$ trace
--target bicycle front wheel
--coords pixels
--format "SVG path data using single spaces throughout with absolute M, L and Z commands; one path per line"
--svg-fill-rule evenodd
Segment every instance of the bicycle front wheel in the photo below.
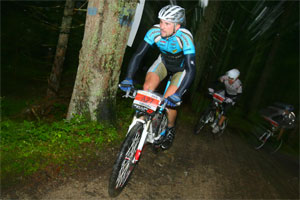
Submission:
M 194 134 L 198 135 L 205 126 L 208 123 L 213 121 L 214 119 L 214 114 L 212 110 L 208 109 L 204 111 L 195 127 L 194 132 Z
M 254 136 L 251 140 L 255 149 L 257 150 L 262 148 L 263 147 L 270 136 L 269 134 L 269 130 L 263 126 L 261 125 L 255 125 L 251 133 L 253 133 L 250 135 Z
M 283 141 L 280 137 L 280 139 L 275 138 L 277 137 L 272 136 L 269 140 L 267 144 L 266 144 L 264 148 L 266 148 L 266 150 L 270 153 L 274 153 L 276 152 L 281 148 Z
M 111 175 L 109 181 L 109 186 L 108 190 L 109 194 L 111 197 L 115 197 L 119 195 L 125 187 L 127 184 L 137 163 L 135 160 L 135 156 L 141 137 L 143 130 L 143 124 L 138 122 L 136 125 L 134 125 L 128 134 L 123 143 L 120 151 L 114 164 Z

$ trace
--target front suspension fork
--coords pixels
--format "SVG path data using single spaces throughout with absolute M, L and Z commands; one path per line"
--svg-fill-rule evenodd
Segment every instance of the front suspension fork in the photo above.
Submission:
M 141 152 L 143 148 L 148 134 L 148 130 L 151 122 L 151 120 L 148 120 L 146 123 L 143 119 L 143 129 L 142 136 L 138 145 L 137 152 L 136 150 L 135 156 L 135 160 L 134 158 L 133 163 L 135 163 L 139 160 L 141 153 Z

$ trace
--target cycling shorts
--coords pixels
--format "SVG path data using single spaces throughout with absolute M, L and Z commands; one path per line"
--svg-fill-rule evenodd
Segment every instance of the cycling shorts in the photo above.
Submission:
M 161 82 L 168 74 L 168 73 L 167 69 L 162 61 L 161 56 L 160 54 L 158 58 L 149 69 L 147 73 L 150 72 L 152 72 L 158 75 Z M 175 86 L 179 88 L 180 85 L 186 74 L 186 71 L 184 70 L 181 72 L 177 72 L 172 75 L 171 83 L 170 84 Z

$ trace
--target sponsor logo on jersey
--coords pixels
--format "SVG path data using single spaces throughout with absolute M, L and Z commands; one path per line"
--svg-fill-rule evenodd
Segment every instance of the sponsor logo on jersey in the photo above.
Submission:
M 161 40 L 160 42 L 162 43 L 166 43 L 166 41 Z
M 171 52 L 175 53 L 177 52 L 177 49 L 176 49 Z

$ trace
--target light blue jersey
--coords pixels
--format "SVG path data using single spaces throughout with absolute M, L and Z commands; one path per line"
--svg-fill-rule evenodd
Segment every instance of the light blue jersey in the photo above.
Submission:
M 183 71 L 184 55 L 193 54 L 195 54 L 195 47 L 193 41 L 193 37 L 191 33 L 186 29 L 185 28 L 181 28 L 173 35 L 167 38 L 165 38 L 161 37 L 160 29 L 160 25 L 158 24 L 152 27 L 147 33 L 144 39 L 148 44 L 152 45 L 155 43 L 161 52 L 162 58 L 164 63 L 168 69 L 169 70 L 173 72 L 182 71 Z

